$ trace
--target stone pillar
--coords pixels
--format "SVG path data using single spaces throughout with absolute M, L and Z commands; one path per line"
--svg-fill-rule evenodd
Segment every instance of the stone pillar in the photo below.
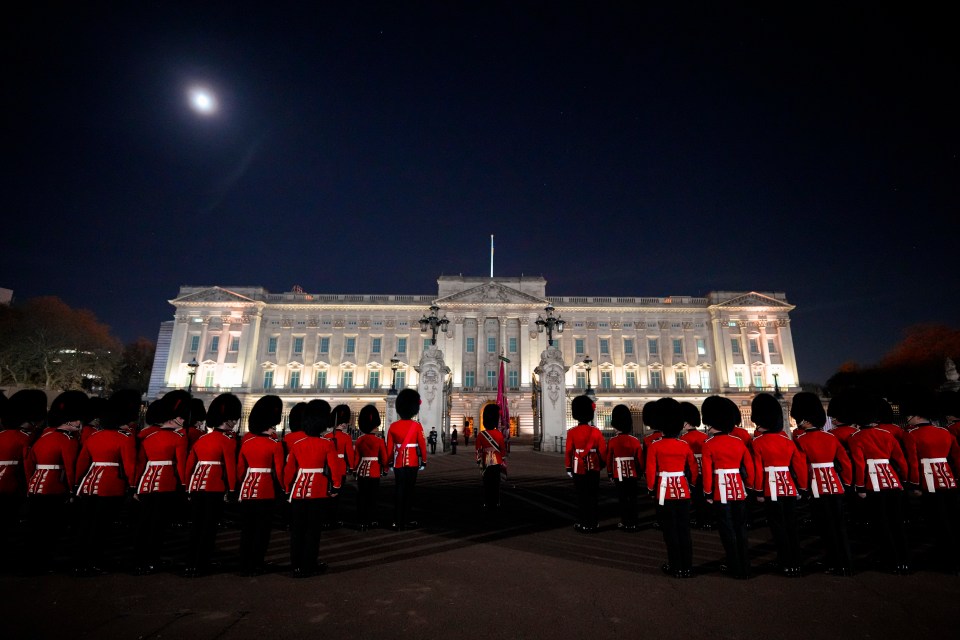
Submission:
M 542 451 L 563 451 L 560 445 L 560 438 L 566 437 L 566 406 L 565 375 L 566 369 L 560 349 L 555 346 L 549 346 L 542 353 L 538 369 L 540 374 L 541 392 L 541 427 L 543 436 Z
M 446 397 L 446 378 L 447 370 L 445 366 L 442 352 L 436 345 L 432 345 L 423 351 L 418 369 L 419 376 L 418 383 L 418 390 L 422 401 L 420 406 L 419 421 L 423 427 L 425 434 L 432 429 L 436 429 L 438 434 L 442 432 L 445 423 L 444 416 L 447 406 Z
M 390 425 L 398 419 L 395 406 L 397 396 L 393 394 L 388 394 L 386 398 L 385 423 L 382 425 L 384 437 L 385 438 Z
M 795 355 L 789 318 L 778 318 L 776 322 L 779 329 L 780 345 L 784 368 L 788 374 L 788 378 L 782 386 L 786 387 L 799 385 L 799 380 L 797 364 Z

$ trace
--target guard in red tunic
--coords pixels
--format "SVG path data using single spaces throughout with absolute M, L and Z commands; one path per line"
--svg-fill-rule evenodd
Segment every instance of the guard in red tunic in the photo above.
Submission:
M 105 533 L 120 517 L 124 503 L 136 474 L 137 451 L 135 437 L 118 430 L 122 427 L 138 420 L 140 405 L 140 393 L 135 390 L 121 390 L 114 393 L 100 411 L 97 430 L 89 434 L 79 453 L 76 470 L 78 480 L 76 492 L 80 503 L 80 533 L 76 556 L 75 571 L 79 576 L 94 576 L 105 572 L 103 554 L 106 538 Z
M 25 460 L 28 501 L 28 520 L 32 534 L 30 537 L 37 549 L 44 550 L 37 559 L 38 564 L 49 566 L 51 561 L 50 552 L 55 546 L 58 535 L 66 529 L 66 506 L 76 485 L 76 462 L 79 449 L 79 434 L 87 400 L 86 394 L 79 391 L 68 391 L 59 395 L 54 401 L 48 413 L 48 427 L 30 449 Z
M 606 468 L 608 476 L 616 488 L 620 511 L 620 521 L 617 528 L 630 532 L 636 531 L 638 526 L 637 503 L 639 480 L 643 471 L 642 462 L 642 445 L 640 440 L 632 435 L 632 416 L 628 406 L 620 404 L 615 406 L 612 411 L 610 424 L 618 433 L 607 442 Z
M 680 402 L 684 420 L 684 424 L 680 439 L 688 443 L 697 461 L 700 480 L 701 484 L 703 479 L 702 460 L 702 445 L 708 436 L 698 428 L 701 426 L 701 415 L 696 406 L 689 402 Z M 702 487 L 698 485 L 692 488 L 692 509 L 694 526 L 708 530 L 712 528 L 711 520 Z
M 878 540 L 878 549 L 881 553 L 881 560 L 896 574 L 906 574 L 910 572 L 908 550 L 903 521 L 903 488 L 901 478 L 908 477 L 908 467 L 902 451 L 895 438 L 889 432 L 876 428 L 879 417 L 879 398 L 871 393 L 857 391 L 850 394 L 851 409 L 854 421 L 859 430 L 851 436 L 848 441 L 854 472 L 854 482 L 858 496 L 865 501 L 872 532 Z
M 352 419 L 352 413 L 348 405 L 343 404 L 335 407 L 332 413 L 333 429 L 324 436 L 333 443 L 338 459 L 335 472 L 340 474 L 340 486 L 345 488 L 347 473 L 357 467 L 356 453 L 353 441 L 348 432 Z M 339 493 L 328 501 L 326 527 L 331 528 L 340 528 L 343 524 L 340 515 L 340 501 Z
M 590 424 L 594 418 L 595 406 L 590 396 L 583 395 L 573 398 L 571 405 L 572 416 L 579 424 L 568 431 L 565 446 L 565 461 L 567 475 L 573 479 L 578 502 L 578 520 L 574 528 L 581 533 L 592 533 L 596 531 L 599 523 L 598 510 L 598 499 L 600 472 L 605 464 L 606 456 L 606 443 L 599 429 Z
M 242 443 L 238 459 L 238 476 L 242 482 L 239 495 L 241 516 L 240 570 L 242 575 L 259 575 L 265 571 L 265 558 L 269 544 L 277 491 L 281 484 L 284 463 L 282 445 L 276 437 L 275 427 L 281 423 L 283 408 L 281 399 L 274 395 L 267 395 L 258 400 L 251 411 L 248 422 L 249 436 Z
M 657 405 L 657 401 L 651 401 L 644 404 L 641 414 L 641 419 L 645 427 L 649 432 L 643 438 L 643 448 L 644 452 L 648 449 L 649 445 L 658 440 L 662 437 L 662 433 L 658 424 L 656 412 Z
M 784 425 L 783 410 L 778 400 L 769 394 L 763 393 L 756 395 L 751 404 L 751 419 L 756 426 L 752 446 L 755 479 L 754 488 L 758 493 L 758 501 L 765 503 L 765 511 L 777 550 L 777 564 L 785 577 L 799 577 L 801 573 L 801 563 L 797 509 L 799 490 L 806 490 L 808 483 L 806 460 L 794 443 L 783 431 Z
M 960 445 L 947 429 L 934 425 L 929 417 L 935 414 L 937 400 L 935 394 L 925 389 L 909 388 L 902 391 L 899 404 L 902 416 L 906 417 L 908 428 L 904 441 L 909 472 L 908 483 L 915 493 L 919 494 L 928 531 L 934 538 L 938 568 L 954 574 L 960 572 L 960 553 L 957 546 L 957 479 L 960 475 Z
M 848 453 L 833 433 L 822 431 L 827 419 L 822 402 L 816 394 L 802 391 L 794 396 L 791 406 L 790 414 L 797 424 L 796 445 L 808 462 L 812 517 L 819 530 L 824 551 L 824 566 L 827 573 L 840 576 L 851 576 L 853 570 L 852 559 L 845 518 L 845 488 L 852 486 L 852 468 Z
M 7 548 L 8 541 L 18 523 L 26 492 L 25 462 L 32 440 L 32 435 L 37 426 L 45 420 L 47 400 L 44 391 L 31 389 L 18 391 L 7 401 L 0 414 L 0 486 L 0 548 Z
M 380 478 L 385 474 L 388 467 L 388 456 L 384 439 L 374 433 L 381 425 L 380 414 L 374 405 L 366 405 L 361 410 L 358 417 L 358 427 L 362 434 L 357 440 L 355 446 L 359 463 L 355 470 L 358 491 L 357 502 L 357 510 L 360 532 L 379 526 L 376 514 L 377 497 L 379 492 Z
M 187 493 L 190 502 L 191 520 L 191 534 L 184 573 L 184 577 L 195 577 L 207 571 L 214 551 L 217 529 L 223 514 L 226 497 L 236 489 L 237 477 L 236 465 L 237 457 L 237 443 L 234 432 L 241 415 L 241 402 L 234 394 L 222 394 L 213 399 L 206 415 L 206 427 L 210 430 L 198 439 L 191 449 L 186 463 Z
M 721 571 L 739 579 L 750 578 L 750 563 L 748 549 L 747 527 L 746 490 L 754 485 L 754 469 L 752 457 L 742 439 L 732 435 L 733 428 L 741 422 L 740 411 L 736 404 L 729 399 L 718 396 L 707 397 L 702 406 L 702 419 L 709 429 L 709 436 L 702 446 L 702 486 L 707 502 L 712 504 L 716 523 L 725 552 L 726 562 L 720 566 Z
M 490 512 L 500 509 L 500 484 L 505 455 L 505 446 L 503 434 L 499 429 L 500 415 L 500 407 L 495 404 L 489 404 L 484 407 L 481 418 L 482 424 L 482 429 L 475 439 L 476 458 L 482 474 L 482 488 L 484 509 Z
M 307 406 L 307 402 L 301 402 L 294 405 L 291 409 L 288 415 L 288 430 L 283 436 L 282 441 L 285 461 L 292 446 L 299 440 L 307 436 L 303 431 L 303 420 L 305 411 Z
M 849 438 L 858 431 L 857 426 L 851 422 L 854 420 L 853 401 L 853 397 L 848 393 L 840 393 L 831 398 L 827 408 L 827 413 L 832 423 L 832 427 L 828 432 L 836 437 L 841 444 L 849 452 Z
M 184 390 L 175 390 L 168 393 L 159 400 L 159 408 L 156 417 L 163 423 L 156 427 L 149 427 L 141 432 L 140 450 L 138 454 L 136 495 L 140 505 L 140 513 L 135 544 L 136 574 L 141 575 L 153 573 L 158 567 L 166 530 L 176 514 L 184 484 L 188 451 L 188 442 L 184 429 L 190 410 L 190 395 Z
M 696 484 L 698 477 L 698 467 L 690 445 L 679 439 L 683 426 L 683 414 L 679 403 L 672 398 L 662 398 L 657 401 L 656 415 L 663 437 L 650 445 L 646 455 L 645 470 L 647 487 L 657 502 L 657 515 L 667 550 L 668 562 L 661 567 L 664 572 L 679 578 L 692 578 L 692 543 L 690 535 L 690 511 L 691 485 Z
M 82 425 L 79 436 L 81 448 L 91 435 L 97 432 L 102 428 L 101 423 L 106 407 L 107 400 L 99 397 L 90 397 L 87 402 L 85 414 L 82 420 Z
M 418 471 L 426 467 L 426 445 L 422 425 L 412 418 L 418 414 L 421 401 L 419 393 L 412 389 L 403 389 L 397 396 L 395 406 L 400 419 L 391 424 L 388 430 L 385 446 L 390 457 L 388 464 L 393 467 L 396 487 L 394 520 L 391 528 L 396 531 L 417 526 L 417 522 L 409 520 Z
M 328 565 L 318 560 L 321 534 L 327 510 L 340 489 L 342 476 L 339 472 L 340 463 L 333 441 L 323 437 L 331 422 L 330 404 L 322 400 L 314 400 L 307 404 L 304 414 L 304 432 L 307 437 L 300 439 L 293 445 L 287 458 L 284 470 L 284 484 L 288 491 L 291 508 L 290 527 L 290 553 L 292 570 L 294 578 L 304 578 L 326 571 Z

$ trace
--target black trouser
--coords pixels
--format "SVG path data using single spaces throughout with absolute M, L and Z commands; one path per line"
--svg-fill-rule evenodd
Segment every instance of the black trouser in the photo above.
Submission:
M 781 496 L 775 501 L 768 496 L 765 500 L 765 512 L 777 551 L 777 561 L 782 569 L 792 569 L 800 567 L 800 556 L 799 533 L 796 508 L 797 504 L 797 496 Z
M 139 495 L 140 512 L 135 543 L 135 556 L 140 567 L 156 566 L 160 557 L 166 530 L 172 519 L 175 509 L 180 502 L 180 497 L 177 492 L 158 492 L 144 493 Z
M 457 447 L 458 445 L 458 441 L 456 440 L 452 440 L 451 443 L 451 452 L 452 454 L 456 454 Z
M 58 548 L 57 543 L 61 535 L 66 532 L 69 525 L 68 518 L 67 495 L 54 495 L 32 494 L 28 498 L 28 532 L 29 538 L 28 545 L 41 553 L 31 553 L 34 557 L 33 561 L 37 567 L 42 569 L 49 568 L 52 564 L 54 550 Z
M 190 544 L 187 554 L 187 566 L 201 569 L 208 566 L 214 551 L 216 535 L 224 509 L 224 493 L 212 491 L 197 491 L 190 494 L 190 506 L 192 523 L 190 540 Z
M 689 571 L 692 566 L 692 544 L 689 519 L 690 509 L 690 499 L 680 499 L 678 500 L 665 500 L 663 505 L 657 505 L 657 514 L 668 555 L 668 563 L 672 571 Z
M 125 496 L 109 496 L 85 495 L 80 498 L 80 519 L 79 542 L 76 553 L 75 565 L 78 569 L 87 569 L 95 566 L 102 567 L 103 561 L 103 551 L 105 547 L 106 533 L 118 519 L 124 504 Z
M 316 499 L 295 499 L 290 502 L 290 551 L 291 565 L 294 570 L 312 571 L 317 569 L 321 534 L 327 510 L 329 508 L 330 498 L 320 498 Z
M 903 491 L 899 489 L 889 489 L 878 491 L 867 491 L 865 499 L 871 525 L 871 531 L 874 535 L 879 537 L 879 547 L 882 561 L 890 568 L 908 564 L 908 557 L 907 544 L 903 521 Z
M 824 562 L 828 568 L 852 570 L 852 558 L 846 525 L 844 504 L 846 499 L 843 494 L 827 494 L 811 500 L 811 509 L 813 517 L 818 526 L 824 550 Z
M 436 454 L 436 449 L 437 443 L 435 442 L 431 442 L 430 444 L 431 450 L 431 454 Z
M 376 504 L 379 491 L 380 477 L 357 477 L 357 484 L 358 493 L 357 498 L 357 511 L 359 524 L 368 526 L 377 521 L 376 514 Z
M 578 504 L 578 522 L 581 526 L 593 528 L 598 527 L 598 505 L 599 481 L 600 475 L 599 471 L 588 471 L 582 474 L 574 473 L 573 478 Z
M 960 552 L 956 538 L 957 526 L 957 490 L 938 489 L 935 493 L 924 492 L 921 498 L 926 528 L 935 543 L 937 566 L 931 568 L 942 569 L 952 573 L 960 570 Z
M 745 500 L 733 500 L 724 504 L 719 501 L 714 502 L 713 509 L 717 527 L 725 552 L 727 565 L 731 573 L 736 576 L 747 576 L 750 572 L 750 564 L 747 533 L 747 505 Z
M 501 465 L 489 465 L 483 470 L 482 477 L 482 485 L 484 506 L 489 509 L 494 509 L 500 507 Z
M 614 480 L 614 484 L 616 489 L 619 505 L 621 523 L 625 526 L 636 526 L 638 521 L 638 509 L 637 505 L 638 491 L 638 478 L 625 478 L 621 480 Z
M 241 528 L 240 557 L 240 571 L 246 573 L 261 570 L 268 549 L 272 526 L 272 519 L 275 507 L 275 499 L 269 499 L 248 499 L 240 502 Z
M 401 528 L 409 524 L 414 494 L 418 472 L 418 467 L 394 467 L 395 481 L 395 501 L 394 524 Z
M 11 542 L 15 537 L 18 526 L 23 503 L 23 496 L 17 492 L 10 494 L 0 494 L 0 549 L 12 549 Z M 0 556 L 0 570 L 8 570 L 18 554 L 11 553 Z

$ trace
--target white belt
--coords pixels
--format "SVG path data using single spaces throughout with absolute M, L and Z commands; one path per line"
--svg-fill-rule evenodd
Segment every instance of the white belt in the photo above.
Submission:
M 274 470 L 271 468 L 257 468 L 251 467 L 247 469 L 247 474 L 254 473 L 270 473 Z
M 632 456 L 628 457 L 615 457 L 615 461 L 619 474 L 621 481 L 625 476 L 625 472 L 628 468 L 627 463 L 634 460 Z
M 294 493 L 296 492 L 296 488 L 302 477 L 307 474 L 323 473 L 325 468 L 300 468 L 298 471 L 290 490 L 290 496 L 287 501 L 292 503 Z M 304 494 L 306 491 L 304 488 Z
M 221 465 L 221 461 L 219 461 L 198 460 L 196 464 L 199 466 L 200 465 L 213 466 L 217 466 Z
M 769 466 L 764 468 L 764 469 L 768 475 L 768 485 L 770 493 L 770 498 L 773 502 L 778 500 L 777 483 L 777 472 L 789 472 L 790 468 L 787 466 Z
M 343 459 L 345 457 L 344 454 L 338 454 L 337 456 L 338 458 Z
M 718 491 L 720 495 L 720 500 L 721 504 L 725 504 L 728 502 L 727 497 L 727 476 L 735 474 L 739 477 L 740 471 L 739 467 L 735 469 L 715 469 L 714 472 L 718 477 L 717 479 Z
M 378 459 L 378 457 L 361 457 L 361 461 L 377 461 Z
M 684 476 L 684 472 L 680 471 L 681 472 L 661 472 L 660 475 L 661 479 L 659 491 L 659 505 L 664 506 L 666 491 L 668 484 L 668 478 L 675 477 L 680 477 Z
M 813 497 L 818 498 L 820 497 L 819 490 L 819 483 L 815 473 L 811 476 L 811 484 L 810 486 Z M 809 467 L 813 470 L 818 469 L 834 468 L 834 462 L 826 462 L 824 463 L 811 463 Z
M 40 464 L 36 465 L 36 470 L 58 470 L 62 469 L 62 466 L 58 464 Z
M 880 491 L 880 487 L 877 469 L 878 465 L 889 465 L 889 459 L 867 459 L 868 470 L 873 486 L 873 490 L 876 492 Z
M 162 460 L 160 461 L 148 461 L 146 466 L 148 467 L 165 466 L 169 466 L 173 465 L 173 461 L 169 460 Z
M 92 462 L 90 467 L 119 467 L 119 463 L 115 462 Z
M 597 451 L 595 447 L 590 449 L 575 449 L 575 454 L 590 453 L 596 453 Z M 579 459 L 578 457 L 574 457 L 574 466 L 573 468 L 575 473 L 577 472 Z
M 934 477 L 934 464 L 945 464 L 949 461 L 945 458 L 922 458 L 920 461 L 923 466 L 924 477 L 927 490 L 932 493 L 936 491 L 936 485 Z
M 0 466 L 14 466 L 19 465 L 20 461 L 16 460 L 3 460 L 1 461 L 0 462 Z

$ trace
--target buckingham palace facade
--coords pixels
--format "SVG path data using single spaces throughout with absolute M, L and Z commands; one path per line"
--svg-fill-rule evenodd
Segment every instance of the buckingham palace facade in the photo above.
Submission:
M 536 321 L 550 312 L 564 321 L 564 331 L 552 335 L 562 355 L 566 401 L 590 386 L 595 393 L 600 417 L 621 402 L 638 412 L 645 402 L 667 395 L 700 404 L 706 396 L 721 393 L 741 403 L 762 389 L 793 395 L 799 382 L 788 313 L 794 308 L 782 293 L 716 291 L 704 297 L 680 296 L 654 297 L 547 296 L 545 278 L 440 276 L 436 295 L 310 294 L 296 286 L 292 292 L 272 293 L 260 287 L 184 286 L 171 302 L 175 319 L 162 323 L 149 394 L 154 397 L 174 388 L 189 387 L 207 401 L 222 391 L 238 394 L 247 410 L 264 393 L 280 395 L 287 408 L 300 401 L 323 397 L 333 404 L 348 403 L 355 411 L 368 402 L 383 408 L 391 388 L 417 387 L 419 361 L 431 341 L 431 332 L 421 333 L 420 320 L 434 305 L 449 322 L 436 338 L 446 366 L 447 425 L 477 425 L 483 405 L 496 399 L 499 365 L 503 357 L 514 431 L 519 436 L 535 434 L 539 363 L 549 340 Z

